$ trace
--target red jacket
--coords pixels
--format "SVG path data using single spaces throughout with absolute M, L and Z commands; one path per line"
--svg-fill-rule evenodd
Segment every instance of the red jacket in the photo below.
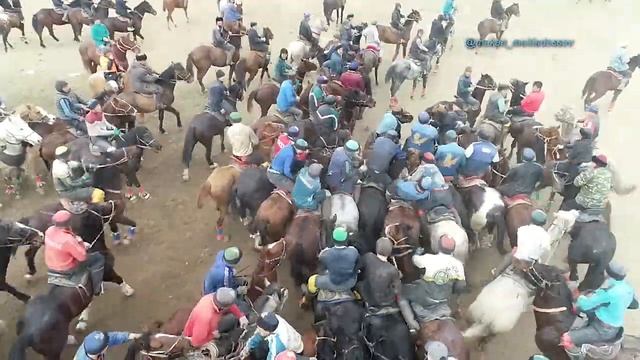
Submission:
M 72 270 L 77 267 L 79 263 L 85 261 L 87 257 L 87 253 L 82 239 L 69 230 L 64 228 L 59 228 L 55 226 L 51 226 L 46 230 L 44 242 L 45 244 L 45 263 L 50 270 L 64 272 Z
M 222 311 L 215 305 L 214 300 L 215 292 L 202 297 L 192 311 L 184 328 L 183 335 L 190 338 L 191 345 L 197 348 L 201 347 L 213 339 L 213 333 L 218 330 L 219 321 L 226 311 Z M 234 304 L 227 310 L 235 315 L 238 319 L 245 316 L 239 308 Z
M 359 72 L 351 71 L 347 71 L 340 76 L 340 82 L 347 88 L 352 89 L 356 89 L 365 92 L 365 84 L 364 80 L 362 76 Z
M 277 139 L 273 146 L 272 157 L 273 159 L 279 153 L 281 149 L 293 143 L 293 141 L 288 137 L 287 133 L 282 133 Z
M 529 94 L 522 100 L 521 104 L 521 108 L 524 112 L 533 113 L 538 111 L 543 101 L 545 96 L 541 90 L 537 92 L 533 92 Z

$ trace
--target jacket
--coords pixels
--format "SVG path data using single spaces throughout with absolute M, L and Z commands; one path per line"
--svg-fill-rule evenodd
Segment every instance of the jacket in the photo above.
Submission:
M 319 255 L 319 261 L 326 269 L 328 273 L 330 281 L 334 284 L 342 284 L 351 281 L 355 284 L 357 276 L 359 254 L 355 247 L 349 246 L 333 246 L 335 247 L 326 248 L 321 251 Z
M 501 2 L 501 0 L 494 0 L 491 6 L 491 17 L 495 19 L 500 20 L 505 16 L 505 10 Z
M 435 155 L 437 166 L 444 177 L 457 177 L 460 171 L 464 166 L 466 162 L 465 150 L 455 142 L 453 142 L 448 144 L 439 146 Z
M 426 55 L 428 54 L 429 50 L 424 46 L 422 38 L 416 36 L 411 43 L 411 45 L 409 51 L 409 56 L 413 59 L 421 61 L 424 60 Z
M 408 201 L 417 201 L 424 200 L 428 199 L 430 194 L 428 189 L 422 190 L 418 189 L 418 182 L 399 180 L 395 182 L 396 186 L 396 194 L 401 200 Z
M 99 59 L 99 63 L 97 67 L 97 70 L 106 73 L 116 73 L 121 71 L 118 67 L 117 62 L 114 60 L 107 57 L 108 56 L 101 55 Z
M 260 36 L 255 28 L 250 28 L 247 32 L 248 39 L 251 51 L 256 51 L 265 53 L 269 51 L 269 46 L 267 42 L 264 38 Z
M 489 98 L 486 107 L 484 115 L 485 118 L 496 121 L 501 119 L 504 115 L 507 109 L 506 102 L 505 98 L 498 92 L 494 92 Z
M 523 111 L 529 113 L 536 113 L 539 109 L 545 97 L 544 92 L 540 91 L 536 91 L 538 92 L 533 92 L 524 97 L 521 102 L 520 106 Z
M 454 14 L 453 13 L 455 9 L 455 0 L 445 0 L 442 10 L 442 14 L 446 16 L 450 16 Z
M 451 255 L 442 253 L 434 254 L 414 255 L 412 258 L 413 263 L 418 267 L 424 269 L 424 274 L 422 278 L 410 284 L 407 294 L 407 299 L 424 307 L 440 304 L 447 303 L 452 294 L 462 288 L 466 282 L 465 278 L 464 269 L 462 262 Z
M 363 270 L 362 275 L 362 279 L 358 287 L 358 291 L 367 305 L 378 308 L 390 306 L 397 306 L 396 301 L 401 289 L 400 274 L 398 270 L 390 263 L 379 258 L 376 254 L 370 253 L 366 253 L 361 258 Z
M 613 189 L 613 178 L 610 170 L 604 167 L 594 168 L 589 168 L 582 171 L 574 180 L 574 185 L 580 188 L 578 194 L 575 199 L 577 203 L 588 209 L 595 208 L 604 208 L 608 200 L 608 193 Z
M 278 320 L 278 325 L 273 334 L 277 334 L 280 339 L 287 349 L 293 351 L 297 353 L 301 353 L 303 351 L 304 345 L 302 341 L 302 337 L 298 331 L 294 328 L 283 318 L 280 315 L 276 314 L 275 315 Z M 264 312 L 263 315 L 267 315 Z
M 499 162 L 499 156 L 498 151 L 495 145 L 488 141 L 481 140 L 470 145 L 465 151 L 466 160 L 463 172 L 464 174 L 469 176 L 478 175 L 482 175 L 491 168 L 491 164 Z
M 331 55 L 329 59 L 323 63 L 323 67 L 329 69 L 332 74 L 340 75 L 342 72 L 342 58 L 340 54 L 336 51 L 334 51 Z
M 619 48 L 615 50 L 610 62 L 610 67 L 619 72 L 621 71 L 625 71 L 629 70 L 628 62 L 630 61 L 629 55 L 627 54 L 627 50 L 623 48 Z
M 339 117 L 340 115 L 335 107 L 331 105 L 326 104 L 322 104 L 312 116 L 312 123 L 318 135 L 327 140 L 338 128 L 339 124 Z
M 592 138 L 595 139 L 598 137 L 599 133 L 600 120 L 598 114 L 591 113 L 589 112 L 588 114 L 587 112 L 583 121 L 583 127 L 590 129 L 592 133 Z
M 293 172 L 296 167 L 297 160 L 296 159 L 296 153 L 295 149 L 293 145 L 288 145 L 281 150 L 274 158 L 269 169 L 269 171 L 277 173 L 285 176 L 292 180 L 295 178 Z
M 225 44 L 228 43 L 228 39 L 229 35 L 227 31 L 222 27 L 217 26 L 213 28 L 212 35 L 212 44 L 216 47 L 220 48 L 224 48 Z
M 111 347 L 126 344 L 129 340 L 130 333 L 126 332 L 114 332 L 112 331 L 107 333 L 108 335 L 108 346 Z M 73 359 L 74 360 L 93 360 L 86 354 L 84 346 L 84 341 L 78 348 Z
M 184 327 L 183 334 L 186 337 L 190 337 L 192 346 L 198 348 L 213 340 L 213 333 L 218 330 L 218 325 L 224 312 L 217 307 L 214 302 L 215 293 L 205 295 L 201 298 L 192 311 Z M 246 315 L 234 304 L 229 307 L 228 312 L 232 313 L 238 319 Z
M 303 168 L 296 178 L 294 186 L 291 194 L 294 204 L 297 209 L 314 211 L 318 209 L 326 197 L 325 190 L 321 188 L 320 178 L 312 178 L 308 173 L 308 168 Z
M 282 133 L 277 139 L 273 146 L 272 157 L 273 158 L 285 147 L 289 145 L 293 144 L 293 140 L 289 137 L 287 133 Z
M 521 194 L 525 194 L 529 197 L 534 192 L 538 183 L 543 182 L 544 174 L 544 170 L 542 166 L 534 161 L 529 162 L 525 162 L 512 168 L 507 174 L 498 188 L 499 191 L 503 196 L 510 197 Z
M 351 158 L 346 153 L 345 147 L 339 147 L 334 152 L 329 163 L 326 181 L 333 193 L 342 192 L 349 194 L 353 193 L 358 176 L 358 172 L 354 167 Z
M 209 111 L 214 112 L 220 112 L 222 108 L 222 104 L 226 94 L 228 90 L 224 84 L 220 80 L 215 80 L 209 89 L 208 94 L 208 98 L 207 107 Z
M 159 85 L 154 84 L 159 78 L 149 67 L 139 62 L 134 61 L 128 70 L 128 73 L 131 84 L 134 91 L 135 92 L 143 94 L 157 94 L 160 90 Z
M 69 229 L 52 226 L 46 230 L 44 242 L 45 244 L 45 262 L 49 270 L 60 272 L 67 272 L 76 268 L 79 264 L 87 259 L 87 252 L 83 240 Z
M 374 44 L 380 46 L 381 42 L 379 38 L 379 33 L 377 29 L 377 26 L 371 25 L 367 26 L 363 31 L 362 34 L 367 44 Z
M 313 42 L 313 34 L 310 26 L 308 22 L 308 21 L 303 20 L 300 22 L 299 29 L 299 36 L 304 39 L 310 42 Z
M 442 42 L 446 37 L 445 31 L 441 21 L 437 20 L 439 19 L 434 19 L 432 22 L 430 31 L 429 36 L 429 40 L 433 39 Z
M 365 83 L 362 74 L 356 71 L 349 70 L 343 73 L 340 77 L 340 81 L 346 88 L 359 90 L 363 92 L 365 91 Z
M 99 23 L 101 24 L 94 24 L 91 28 L 91 37 L 97 47 L 100 48 L 106 47 L 105 38 L 109 38 L 109 31 L 105 24 Z
M 530 224 L 528 225 L 520 226 L 517 230 L 517 246 L 513 255 L 516 258 L 522 260 L 531 262 L 534 261 L 543 261 L 542 257 L 550 252 L 551 242 L 550 236 L 544 228 L 540 226 Z
M 292 66 L 285 60 L 279 57 L 275 67 L 274 74 L 274 80 L 280 83 L 288 79 L 289 74 L 292 70 Z
M 456 91 L 457 96 L 463 99 L 465 99 L 471 96 L 471 91 L 472 93 L 471 87 L 473 83 L 470 77 L 468 77 L 463 74 L 459 77 L 457 88 L 457 93 Z
M 416 182 L 420 181 L 422 178 L 427 177 L 431 179 L 431 184 L 430 189 L 444 189 L 448 188 L 448 187 L 443 176 L 436 165 L 432 164 L 423 163 L 410 175 L 408 180 Z
M 388 131 L 393 130 L 397 130 L 400 126 L 398 119 L 389 111 L 384 114 L 382 119 L 376 130 L 377 135 L 382 135 Z
M 411 128 L 411 134 L 406 140 L 405 145 L 405 149 L 414 149 L 418 151 L 422 154 L 429 152 L 434 153 L 437 140 L 438 136 L 438 132 L 433 126 L 426 124 L 422 124 L 416 121 Z
M 233 155 L 239 157 L 245 157 L 251 155 L 255 146 L 259 144 L 259 139 L 251 127 L 241 123 L 232 124 L 227 131 L 227 136 L 231 145 Z
M 569 150 L 568 155 L 568 160 L 574 164 L 578 164 L 590 162 L 592 158 L 593 154 L 593 140 L 590 138 L 576 140 L 572 145 L 568 146 Z
M 285 345 L 278 334 L 274 333 L 271 334 L 266 337 L 262 337 L 259 333 L 255 333 L 249 340 L 247 344 L 248 349 L 251 350 L 255 349 L 261 346 L 262 342 L 266 340 L 268 352 L 265 360 L 274 360 L 278 354 L 287 350 Z
M 401 27 L 402 25 L 402 18 L 404 18 L 404 14 L 403 16 L 399 8 L 395 8 L 392 13 L 391 18 L 391 26 L 395 28 Z
M 55 189 L 59 194 L 91 186 L 93 181 L 92 177 L 87 173 L 81 177 L 75 178 L 72 172 L 71 168 L 67 162 L 57 159 L 53 161 L 51 170 Z
M 204 281 L 203 292 L 204 295 L 215 293 L 219 288 L 224 287 L 235 289 L 240 285 L 236 278 L 236 274 L 235 269 L 224 261 L 224 251 L 219 251 L 216 256 L 214 263 L 207 273 Z
M 115 3 L 115 10 L 116 14 L 121 16 L 128 17 L 129 13 L 131 10 L 127 5 L 125 0 L 116 0 Z
M 91 137 L 101 137 L 112 136 L 114 132 L 115 127 L 106 121 L 102 112 L 97 112 L 91 111 L 87 114 L 85 123 L 87 128 L 87 134 Z
M 399 144 L 397 144 L 392 140 L 386 137 L 378 137 L 374 142 L 367 160 L 367 168 L 372 171 L 381 174 L 388 173 L 391 162 L 395 159 L 401 159 L 406 158 L 406 154 L 401 149 Z
M 351 42 L 353 37 L 353 34 L 351 22 L 347 20 L 345 20 L 342 24 L 339 31 L 340 39 L 343 42 Z
M 622 327 L 624 323 L 624 315 L 627 309 L 635 298 L 633 289 L 629 283 L 624 280 L 617 280 L 610 278 L 607 282 L 606 287 L 598 289 L 588 296 L 580 295 L 575 306 L 584 311 L 588 311 L 595 310 L 595 315 L 603 322 L 613 327 Z
M 289 110 L 290 108 L 295 106 L 297 102 L 297 97 L 294 86 L 291 80 L 285 80 L 281 85 L 277 98 L 276 104 L 279 111 L 285 112 Z
M 309 94 L 309 110 L 310 114 L 315 114 L 318 109 L 324 102 L 326 94 L 322 86 L 318 84 L 314 84 Z
M 239 21 L 242 19 L 242 15 L 234 4 L 230 4 L 230 5 L 224 8 L 223 15 L 223 20 L 226 22 L 232 22 Z
M 56 92 L 56 106 L 59 117 L 64 120 L 76 120 L 80 121 L 83 119 L 81 115 L 82 107 L 82 102 L 75 94 L 71 93 Z

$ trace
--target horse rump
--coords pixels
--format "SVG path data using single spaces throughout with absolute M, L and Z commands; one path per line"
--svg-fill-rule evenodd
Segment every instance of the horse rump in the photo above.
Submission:
M 211 185 L 208 180 L 204 180 L 206 181 L 201 185 L 197 198 L 197 208 L 200 209 L 204 206 L 204 201 L 206 197 L 212 197 L 211 194 Z

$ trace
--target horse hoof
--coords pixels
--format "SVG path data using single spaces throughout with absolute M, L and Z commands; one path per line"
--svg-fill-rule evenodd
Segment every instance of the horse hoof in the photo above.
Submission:
M 218 164 L 216 163 L 212 163 L 214 164 L 209 165 L 209 169 L 214 169 L 218 167 Z
M 150 198 L 150 194 L 148 192 L 144 191 L 140 192 L 138 196 L 142 199 L 145 200 L 151 199 Z
M 77 330 L 75 331 L 84 332 L 87 328 L 88 326 L 86 322 L 82 321 L 79 321 L 75 328 Z M 75 338 L 74 339 L 75 341 Z
M 32 274 L 28 274 L 28 273 L 24 275 L 24 279 L 28 282 L 29 282 L 33 279 L 33 275 Z
M 189 181 L 190 179 L 189 175 L 187 174 L 183 174 L 182 176 L 182 180 L 185 182 Z
M 67 345 L 77 345 L 78 343 L 76 339 L 73 335 L 68 335 L 67 340 Z
M 45 191 L 44 187 L 40 186 L 36 188 L 36 192 L 40 195 L 45 195 Z
M 124 296 L 128 297 L 132 296 L 135 292 L 135 290 L 129 285 L 125 282 L 124 282 L 119 286 L 121 287 L 121 291 Z

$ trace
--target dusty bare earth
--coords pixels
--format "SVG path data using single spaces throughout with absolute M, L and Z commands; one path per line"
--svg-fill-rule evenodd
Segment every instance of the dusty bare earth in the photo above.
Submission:
M 179 158 L 183 134 L 169 114 L 165 127 L 170 133 L 160 137 L 165 147 L 162 154 L 147 154 L 140 179 L 153 196 L 150 200 L 131 204 L 129 214 L 139 222 L 140 233 L 135 243 L 126 248 L 116 248 L 117 269 L 137 291 L 133 298 L 125 299 L 116 288 L 94 302 L 90 323 L 90 329 L 118 329 L 135 331 L 154 320 L 167 318 L 177 307 L 191 302 L 199 296 L 202 279 L 216 252 L 225 244 L 215 241 L 214 226 L 215 214 L 211 205 L 200 211 L 194 207 L 197 188 L 210 172 L 202 158 L 203 149 L 197 149 L 192 167 L 192 180 L 186 184 L 180 181 L 181 166 Z M 512 78 L 543 81 L 547 98 L 538 119 L 551 124 L 553 114 L 562 104 L 580 105 L 579 95 L 585 80 L 592 73 L 605 67 L 611 52 L 620 40 L 628 40 L 634 53 L 640 52 L 640 4 L 634 0 L 617 0 L 606 4 L 601 0 L 576 4 L 574 0 L 524 0 L 520 2 L 522 17 L 513 19 L 505 37 L 509 39 L 543 38 L 576 40 L 572 48 L 485 49 L 476 55 L 464 47 L 464 39 L 476 36 L 476 24 L 489 15 L 490 0 L 461 1 L 453 49 L 444 56 L 439 72 L 430 77 L 427 98 L 410 101 L 408 97 L 409 85 L 405 83 L 400 94 L 401 103 L 415 114 L 436 101 L 452 98 L 458 76 L 467 65 L 473 65 L 476 75 L 487 72 L 502 82 Z M 37 47 L 37 38 L 30 26 L 30 16 L 40 8 L 51 5 L 47 0 L 25 1 L 29 45 L 20 44 L 15 30 L 11 36 L 16 49 L 0 56 L 0 94 L 12 105 L 28 102 L 39 104 L 53 112 L 53 82 L 60 78 L 68 80 L 80 93 L 87 94 L 86 78 L 69 28 L 55 28 L 62 42 L 57 43 L 45 35 L 47 50 Z M 158 16 L 145 19 L 143 33 L 147 38 L 142 45 L 153 67 L 160 71 L 172 61 L 185 61 L 187 53 L 197 45 L 208 42 L 217 11 L 213 0 L 190 3 L 191 23 L 187 24 L 179 10 L 174 15 L 180 27 L 172 31 L 167 30 L 160 0 L 151 0 L 152 5 L 159 11 Z M 640 87 L 636 80 L 624 91 L 615 110 L 604 116 L 599 148 L 618 164 L 629 182 L 638 183 L 640 176 L 633 157 L 637 126 L 632 115 L 639 110 Z M 245 21 L 255 20 L 274 31 L 275 39 L 271 50 L 276 53 L 296 36 L 300 17 L 305 10 L 317 16 L 321 14 L 321 1 L 247 0 L 245 4 Z M 629 277 L 636 286 L 640 285 L 640 257 L 634 236 L 637 217 L 634 204 L 640 201 L 640 194 L 636 193 L 624 198 L 613 197 L 613 224 L 619 246 L 616 256 L 631 269 Z M 537 350 L 533 341 L 534 326 L 532 315 L 525 313 L 512 333 L 499 336 L 488 348 L 489 359 L 525 359 Z M 394 2 L 382 0 L 349 0 L 346 13 L 354 13 L 356 21 L 388 21 Z M 177 88 L 175 106 L 187 121 L 202 108 L 205 98 L 194 84 L 180 83 Z M 15 322 L 25 306 L 5 293 L 0 295 L 0 319 L 6 320 L 11 332 L 0 339 L 0 358 L 6 358 Z M 475 290 L 489 275 L 489 271 L 498 260 L 494 249 L 474 253 L 466 268 Z M 6 203 L 0 217 L 14 219 L 55 200 L 51 187 L 44 198 L 32 192 L 21 201 Z M 21 250 L 9 270 L 9 282 L 34 295 L 45 291 L 42 258 L 37 259 L 40 270 L 33 284 L 26 284 L 22 277 L 25 268 Z M 388 95 L 388 87 L 382 84 L 375 91 L 379 107 L 367 112 L 357 128 L 357 138 L 361 141 L 381 117 Z M 413 7 L 421 12 L 425 20 L 420 25 L 428 31 L 430 22 L 439 10 L 441 1 L 404 0 L 404 12 Z M 246 249 L 243 265 L 251 265 L 254 258 L 246 232 L 230 220 L 227 228 L 232 242 Z M 308 326 L 308 319 L 291 301 L 285 315 L 299 330 Z M 630 313 L 625 327 L 629 333 L 640 334 L 640 316 Z M 380 76 L 389 67 L 392 47 L 384 46 L 385 57 Z M 145 123 L 156 131 L 157 119 L 152 115 Z M 258 114 L 248 114 L 242 105 L 246 121 L 254 121 Z M 290 285 L 284 267 L 281 272 L 284 283 Z M 119 358 L 124 352 L 114 349 L 112 358 Z M 562 248 L 556 256 L 557 261 L 564 257 Z M 605 108 L 610 96 L 599 103 Z M 224 164 L 226 155 L 215 157 Z M 72 356 L 71 349 L 65 355 L 69 360 Z

